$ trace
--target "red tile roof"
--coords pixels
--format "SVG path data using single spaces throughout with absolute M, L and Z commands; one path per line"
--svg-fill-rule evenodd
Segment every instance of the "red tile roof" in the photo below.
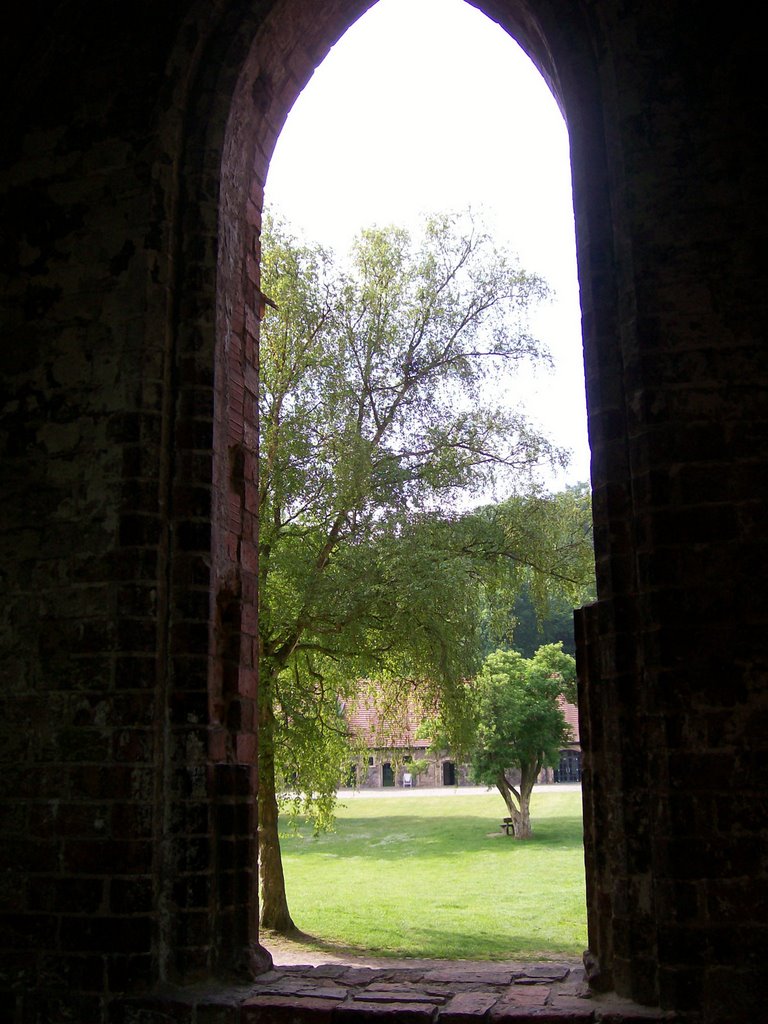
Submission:
M 416 738 L 420 723 L 419 717 L 414 708 L 407 708 L 404 715 L 398 709 L 398 716 L 402 717 L 402 721 L 395 723 L 388 722 L 384 709 L 376 707 L 374 700 L 370 696 L 361 695 L 358 699 L 348 702 L 344 710 L 346 719 L 350 730 L 356 739 L 361 740 L 370 748 L 403 748 L 426 749 L 430 744 L 429 738 Z
M 430 746 L 429 738 L 416 738 L 421 721 L 419 714 L 413 707 L 407 707 L 403 720 L 396 724 L 388 722 L 385 710 L 376 706 L 374 699 L 369 695 L 361 695 L 357 699 L 349 701 L 344 710 L 348 725 L 355 738 L 362 741 L 368 748 L 404 748 L 425 749 Z M 573 743 L 579 743 L 578 711 L 575 705 L 569 703 L 561 696 L 558 701 L 571 730 Z M 398 709 L 398 714 L 402 716 L 402 711 Z
M 566 721 L 571 728 L 572 736 L 572 742 L 576 743 L 580 742 L 578 715 L 578 710 L 576 706 L 567 702 L 563 697 L 559 697 L 559 704 L 564 714 Z

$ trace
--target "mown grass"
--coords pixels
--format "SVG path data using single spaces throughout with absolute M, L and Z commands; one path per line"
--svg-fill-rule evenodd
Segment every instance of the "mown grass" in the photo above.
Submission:
M 472 795 L 367 797 L 356 793 L 339 808 L 335 832 L 315 837 L 303 822 L 297 835 L 286 834 L 281 841 L 289 902 L 296 925 L 323 946 L 384 956 L 462 959 L 532 959 L 579 955 L 587 944 L 580 792 L 550 788 L 535 790 L 532 806 L 534 838 L 520 842 L 504 835 L 499 826 L 505 811 L 500 796 L 482 791 Z

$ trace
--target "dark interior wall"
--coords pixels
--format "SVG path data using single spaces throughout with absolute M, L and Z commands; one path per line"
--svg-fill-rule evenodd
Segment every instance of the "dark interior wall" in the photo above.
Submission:
M 157 908 L 169 878 L 158 870 L 165 812 L 160 793 L 165 775 L 164 655 L 167 602 L 169 418 L 167 400 L 167 300 L 169 254 L 153 180 L 155 103 L 176 18 L 154 19 L 152 37 L 139 13 L 81 4 L 62 12 L 57 5 L 33 4 L 19 14 L 24 32 L 7 32 L 3 112 L 3 402 L 2 625 L 3 637 L 3 821 L 4 987 L 38 1000 L 39 1020 L 94 1013 L 103 993 L 157 974 L 164 945 Z
M 8 17 L 2 43 L 2 161 L 3 389 L 0 404 L 3 496 L 0 546 L 3 713 L 3 977 L 31 1020 L 96 1015 L 110 994 L 157 981 L 257 969 L 251 803 L 254 752 L 253 432 L 258 238 L 261 192 L 272 147 L 294 97 L 335 39 L 368 3 L 178 2 L 159 4 L 30 3 Z M 755 79 L 761 62 L 749 24 L 714 25 L 682 4 L 490 0 L 480 6 L 517 35 L 558 93 L 571 135 L 593 470 L 599 602 L 580 618 L 590 943 L 604 983 L 644 1001 L 701 1009 L 706 1020 L 751 1021 L 758 1010 L 766 921 L 766 773 L 765 484 L 766 428 L 764 91 Z
M 600 6 L 604 48 L 600 59 L 614 258 L 609 265 L 617 322 L 601 337 L 602 300 L 590 308 L 588 282 L 604 276 L 582 273 L 588 382 L 595 445 L 593 467 L 601 601 L 584 615 L 589 644 L 585 708 L 595 744 L 588 790 L 594 809 L 594 834 L 587 845 L 600 913 L 600 959 L 618 989 L 680 1008 L 704 1006 L 713 1019 L 751 1019 L 756 1012 L 760 965 L 755 942 L 765 935 L 765 833 L 750 831 L 765 808 L 765 606 L 760 583 L 765 566 L 764 489 L 766 364 L 764 262 L 754 259 L 754 231 L 765 222 L 765 189 L 754 173 L 762 145 L 748 125 L 756 92 L 747 26 L 730 26 L 725 39 L 712 22 L 690 18 L 685 5 L 641 5 L 629 25 L 616 11 Z M 606 359 L 616 359 L 616 373 L 605 373 Z

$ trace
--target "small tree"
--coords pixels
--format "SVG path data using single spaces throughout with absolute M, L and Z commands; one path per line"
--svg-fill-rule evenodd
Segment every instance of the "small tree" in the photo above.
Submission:
M 532 833 L 530 817 L 530 796 L 537 777 L 544 766 L 557 764 L 561 746 L 570 741 L 569 729 L 558 700 L 563 692 L 572 688 L 575 678 L 575 660 L 557 644 L 541 646 L 530 660 L 513 651 L 498 650 L 487 657 L 474 686 L 475 737 L 471 755 L 472 774 L 476 781 L 497 787 L 507 807 L 515 839 L 529 838 Z M 520 772 L 520 782 L 516 786 L 510 777 L 513 768 Z

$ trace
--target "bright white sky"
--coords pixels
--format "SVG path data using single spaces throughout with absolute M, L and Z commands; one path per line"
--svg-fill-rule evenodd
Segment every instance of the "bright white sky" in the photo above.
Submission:
M 545 277 L 556 296 L 533 317 L 534 330 L 548 345 L 556 362 L 556 372 L 529 375 L 520 385 L 528 414 L 573 455 L 570 470 L 550 482 L 553 487 L 590 479 L 568 138 L 563 118 L 544 80 L 516 43 L 497 25 L 462 0 L 381 0 L 339 40 L 299 97 L 280 136 L 270 168 L 265 201 L 309 237 L 343 253 L 359 228 L 375 224 L 410 225 L 423 213 L 471 208 L 482 212 L 495 237 L 518 253 L 523 267 Z

